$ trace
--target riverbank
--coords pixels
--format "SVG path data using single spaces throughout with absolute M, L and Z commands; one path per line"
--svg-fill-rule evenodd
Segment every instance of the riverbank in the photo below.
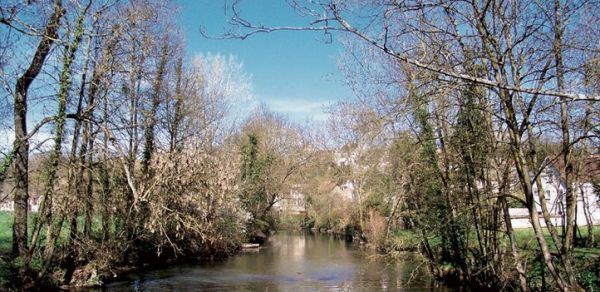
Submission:
M 574 249 L 574 266 L 578 267 L 577 281 L 588 291 L 600 291 L 600 281 L 597 275 L 600 275 L 600 249 L 598 243 L 592 247 L 586 247 L 584 245 L 588 236 L 587 232 L 587 228 L 582 228 L 578 235 L 578 245 Z M 535 238 L 535 234 L 533 229 L 527 228 L 514 229 L 517 246 L 526 262 L 532 267 L 526 275 L 528 282 L 530 286 L 545 289 L 547 284 L 544 279 L 547 275 L 544 265 L 539 256 L 539 246 Z M 390 238 L 383 249 L 388 254 L 392 256 L 401 254 L 408 251 L 419 251 L 421 242 L 419 235 L 409 230 L 397 230 Z M 454 268 L 443 264 L 438 280 L 455 285 L 468 285 L 460 275 L 454 274 Z M 515 267 L 507 266 L 498 269 L 505 269 L 506 275 L 512 277 L 508 280 L 517 288 L 517 275 L 513 272 Z M 557 251 L 548 230 L 544 230 L 545 237 L 550 246 L 551 252 L 555 255 Z M 430 238 L 431 248 L 435 248 L 442 242 L 437 238 Z M 593 234 L 595 238 L 600 238 L 600 226 L 593 227 Z M 506 253 L 510 252 L 507 241 L 502 245 Z
M 73 270 L 70 283 L 66 284 L 62 281 L 67 271 L 68 257 L 65 245 L 68 235 L 65 231 L 58 239 L 57 245 L 62 246 L 62 251 L 49 268 L 50 272 L 44 277 L 38 277 L 38 272 L 43 268 L 41 262 L 41 255 L 35 255 L 31 262 L 29 271 L 22 273 L 22 259 L 12 257 L 11 253 L 12 233 L 12 212 L 0 212 L 0 290 L 55 289 L 61 288 L 66 289 L 78 287 L 98 287 L 103 286 L 105 282 L 114 280 L 132 273 L 179 264 L 218 261 L 231 255 L 237 251 L 240 245 L 229 242 L 221 242 L 221 244 L 205 245 L 191 252 L 166 248 L 162 249 L 150 241 L 138 241 L 134 243 L 129 243 L 130 247 L 124 247 L 124 242 L 117 239 L 102 242 L 103 246 L 95 246 L 89 251 L 98 253 L 94 256 L 88 256 L 89 260 L 83 260 L 77 259 L 77 267 Z M 118 248 L 125 250 L 125 254 L 115 254 L 113 249 Z M 32 227 L 34 213 L 29 218 L 30 227 Z M 43 233 L 39 241 L 46 240 Z
M 150 247 L 145 254 L 136 256 L 139 260 L 135 262 L 121 263 L 114 265 L 109 269 L 100 268 L 91 264 L 80 267 L 75 273 L 78 279 L 71 286 L 83 285 L 88 286 L 103 286 L 109 283 L 121 281 L 139 273 L 146 273 L 158 269 L 167 269 L 182 265 L 211 265 L 228 260 L 237 250 L 224 254 L 216 254 L 210 253 L 181 256 L 177 256 L 167 251 L 156 257 L 155 248 Z M 55 281 L 22 283 L 21 287 L 16 287 L 11 282 L 18 267 L 10 257 L 12 215 L 6 212 L 0 212 L 0 283 L 2 287 L 9 288 L 40 287 L 56 288 L 61 286 L 65 289 L 69 287 Z M 583 272 L 579 273 L 578 280 L 586 289 L 591 290 L 600 288 L 596 275 L 600 270 L 600 249 L 596 248 L 576 247 L 575 252 L 575 263 Z M 527 275 L 529 282 L 542 288 L 544 271 L 537 255 L 537 245 L 532 229 L 516 229 L 515 233 L 517 240 L 518 246 L 527 260 L 533 267 Z M 379 250 L 379 255 L 383 251 L 386 256 L 390 255 L 398 261 L 406 260 L 406 255 L 419 251 L 419 236 L 409 230 L 397 230 L 391 235 L 385 250 Z M 377 246 L 372 246 L 372 243 L 362 244 L 358 241 L 349 244 L 347 235 L 330 229 L 322 229 L 314 235 L 307 233 L 301 233 L 307 236 L 315 236 L 334 239 L 338 242 L 346 242 L 346 248 L 351 245 L 358 247 L 370 247 L 377 251 Z M 594 234 L 596 238 L 600 238 L 600 227 L 594 227 Z M 59 267 L 52 276 L 60 278 L 61 274 Z M 587 235 L 586 230 L 582 229 L 580 235 L 584 240 Z M 545 232 L 548 242 L 552 242 L 549 234 Z M 434 238 L 430 242 L 435 245 L 439 242 Z M 468 283 L 458 283 L 454 281 L 453 285 L 463 285 Z M 421 269 L 427 270 L 426 265 L 419 265 Z M 34 268 L 38 268 L 39 263 L 33 262 Z M 371 254 L 368 258 L 377 258 L 378 256 Z M 447 267 L 447 273 L 451 273 L 451 267 Z M 57 263 L 58 268 L 62 263 Z M 277 232 L 274 236 L 280 236 Z
M 53 268 L 53 273 L 47 277 L 42 279 L 35 279 L 35 274 L 30 273 L 31 276 L 25 279 L 21 279 L 18 283 L 14 282 L 18 274 L 20 266 L 16 262 L 20 261 L 11 257 L 8 251 L 3 250 L 0 256 L 0 290 L 6 289 L 11 290 L 46 289 L 69 289 L 103 287 L 107 283 L 124 278 L 133 273 L 149 271 L 159 268 L 163 268 L 176 265 L 206 263 L 221 261 L 236 253 L 200 254 L 190 254 L 175 256 L 171 253 L 158 255 L 150 253 L 147 253 L 142 256 L 138 256 L 139 260 L 136 262 L 127 262 L 113 263 L 109 269 L 105 266 L 101 267 L 95 263 L 90 263 L 77 268 L 74 272 L 70 284 L 61 283 L 61 280 L 64 276 L 65 271 L 63 268 L 65 264 L 65 259 L 58 260 Z M 32 265 L 32 270 L 38 270 L 41 268 L 35 259 Z

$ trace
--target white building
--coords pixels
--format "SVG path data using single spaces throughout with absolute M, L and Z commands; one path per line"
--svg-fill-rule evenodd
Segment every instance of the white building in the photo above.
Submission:
M 0 205 L 0 211 L 14 211 L 14 203 L 11 199 L 10 201 L 1 202 Z
M 600 214 L 599 195 L 592 182 L 592 178 L 600 177 L 600 155 L 594 155 L 586 159 L 582 167 L 581 180 L 578 184 L 572 187 L 577 196 L 576 223 L 579 226 L 584 226 L 590 223 L 594 225 L 600 225 Z M 559 169 L 561 166 L 561 162 L 552 163 L 541 173 L 541 184 L 545 195 L 547 206 L 552 222 L 555 226 L 562 226 L 566 220 L 566 208 L 565 193 L 566 185 L 560 174 Z M 531 227 L 531 223 L 528 212 L 526 208 L 511 208 L 509 211 L 513 228 L 527 228 Z M 539 188 L 537 184 L 534 184 L 534 197 L 540 220 L 542 226 L 546 225 L 542 215 L 542 211 L 539 196 Z
M 356 151 L 353 151 L 350 153 L 340 151 L 336 151 L 334 154 L 335 157 L 334 157 L 336 165 L 341 166 L 348 166 L 355 167 L 357 163 L 357 160 L 358 156 Z
M 305 196 L 297 190 L 291 190 L 288 196 L 281 198 L 273 205 L 274 209 L 280 212 L 295 215 L 307 213 L 306 212 Z
M 354 201 L 356 196 L 354 183 L 349 180 L 336 187 L 331 191 L 333 192 L 346 200 L 350 201 Z
M 36 196 L 30 196 L 29 201 L 29 211 L 36 212 L 38 211 L 40 202 L 40 197 Z M 0 202 L 0 211 L 13 212 L 14 210 L 14 202 L 11 198 L 10 200 L 7 200 Z

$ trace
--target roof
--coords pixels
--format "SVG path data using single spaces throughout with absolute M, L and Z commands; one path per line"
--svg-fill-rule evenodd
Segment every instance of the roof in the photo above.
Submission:
M 588 178 L 589 180 L 594 179 L 599 179 L 600 181 L 600 154 L 595 154 L 587 157 L 584 161 L 582 167 L 582 176 Z
M 509 208 L 509 215 L 511 219 L 522 219 L 529 218 L 529 212 L 527 208 Z
M 321 183 L 318 188 L 319 192 L 326 193 L 333 191 L 333 189 L 337 186 L 335 182 L 333 181 L 328 181 Z
M 530 211 L 526 208 L 509 208 L 509 215 L 511 219 L 530 219 L 529 212 Z M 560 218 L 563 217 L 559 214 L 554 213 L 550 213 L 550 217 L 553 218 Z M 541 215 L 539 219 L 542 219 Z M 540 213 L 539 210 L 538 213 Z
M 584 158 L 581 165 L 580 177 L 584 179 L 584 181 L 600 180 L 600 154 L 592 154 Z M 555 158 L 552 164 L 560 173 L 565 167 L 564 159 L 562 155 L 556 158 Z

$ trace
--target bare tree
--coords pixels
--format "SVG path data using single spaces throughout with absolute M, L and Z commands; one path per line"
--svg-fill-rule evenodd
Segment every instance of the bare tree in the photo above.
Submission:
M 58 36 L 58 32 L 60 25 L 60 20 L 63 14 L 62 1 L 56 0 L 53 5 L 54 11 L 50 17 L 44 29 L 42 39 L 38 45 L 32 60 L 26 71 L 18 78 L 15 88 L 14 116 L 15 130 L 15 169 L 16 186 L 14 195 L 15 209 L 15 219 L 13 227 L 13 253 L 19 256 L 23 256 L 28 252 L 27 245 L 27 233 L 28 202 L 29 198 L 28 187 L 28 166 L 29 146 L 27 138 L 27 127 L 26 123 L 27 107 L 27 96 L 28 90 L 32 83 L 40 72 L 48 55 Z

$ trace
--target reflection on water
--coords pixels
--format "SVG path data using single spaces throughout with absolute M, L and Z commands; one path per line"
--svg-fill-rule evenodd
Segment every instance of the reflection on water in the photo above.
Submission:
M 397 262 L 393 264 L 367 259 L 356 246 L 331 236 L 302 234 L 277 234 L 271 238 L 268 244 L 258 252 L 241 253 L 222 262 L 196 265 L 181 265 L 142 273 L 132 276 L 128 279 L 108 284 L 106 289 L 113 291 L 263 291 L 347 291 L 407 290 L 428 291 L 432 290 L 447 291 L 449 288 L 435 288 L 425 275 L 410 276 L 415 266 L 412 262 Z

